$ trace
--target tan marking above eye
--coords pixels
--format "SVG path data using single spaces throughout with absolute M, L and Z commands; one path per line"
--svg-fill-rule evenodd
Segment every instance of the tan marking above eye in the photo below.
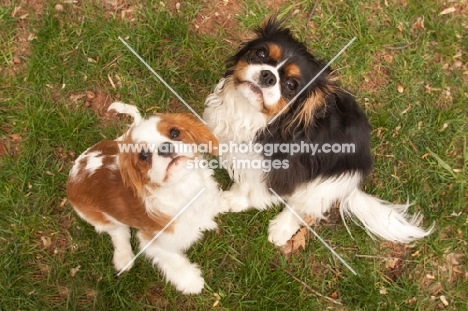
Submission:
M 301 75 L 301 71 L 299 67 L 295 64 L 288 64 L 285 68 L 285 73 L 287 77 L 296 78 L 296 79 L 300 77 Z
M 268 45 L 269 51 L 269 55 L 272 60 L 277 61 L 281 58 L 282 54 L 281 48 L 278 45 L 271 43 L 269 44 Z

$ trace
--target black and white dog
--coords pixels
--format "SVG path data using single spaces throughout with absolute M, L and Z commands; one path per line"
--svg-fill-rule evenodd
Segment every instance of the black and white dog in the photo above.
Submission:
M 348 216 L 358 220 L 369 233 L 391 241 L 406 243 L 427 236 L 433 229 L 424 230 L 419 226 L 423 218 L 417 214 L 412 216 L 407 214 L 408 204 L 398 205 L 383 201 L 362 191 L 360 185 L 372 169 L 372 157 L 370 147 L 370 126 L 366 116 L 351 95 L 339 85 L 329 69 L 325 70 L 289 107 L 288 103 L 326 64 L 318 60 L 275 18 L 270 18 L 256 33 L 256 38 L 243 44 L 234 56 L 228 60 L 226 73 L 206 100 L 204 118 L 222 145 L 251 143 L 263 146 L 263 152 L 241 152 L 235 149 L 221 155 L 235 184 L 223 195 L 231 211 L 238 212 L 250 208 L 265 209 L 279 202 L 278 197 L 271 192 L 269 187 L 285 199 L 298 215 L 321 219 L 336 202 L 340 202 L 341 217 Z M 269 225 L 269 240 L 279 246 L 284 245 L 300 227 L 300 221 L 287 207 Z M 269 164 L 271 169 L 259 169 L 237 166 L 238 160 L 259 161 Z M 312 155 L 310 149 L 305 152 L 290 153 L 292 146 L 318 146 L 319 151 Z M 350 152 L 330 152 L 331 146 L 352 146 Z M 278 148 L 270 148 L 265 152 L 267 146 L 281 146 Z M 283 152 L 286 146 L 290 146 L 289 152 Z

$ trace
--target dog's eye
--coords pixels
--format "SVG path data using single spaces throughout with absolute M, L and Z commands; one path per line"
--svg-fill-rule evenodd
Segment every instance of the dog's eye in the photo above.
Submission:
M 296 89 L 298 85 L 298 84 L 295 80 L 291 79 L 290 79 L 286 81 L 286 85 L 289 90 L 292 91 L 296 90 Z
M 173 129 L 170 129 L 169 133 L 171 138 L 174 139 L 178 137 L 180 133 L 181 132 L 177 129 L 175 128 L 171 128 Z
M 150 151 L 146 150 L 142 150 L 139 155 L 139 159 L 142 161 L 148 162 L 147 161 L 151 160 L 152 156 L 152 153 Z
M 256 52 L 256 56 L 260 58 L 261 59 L 265 59 L 267 57 L 267 53 L 266 49 L 262 48 L 258 49 Z

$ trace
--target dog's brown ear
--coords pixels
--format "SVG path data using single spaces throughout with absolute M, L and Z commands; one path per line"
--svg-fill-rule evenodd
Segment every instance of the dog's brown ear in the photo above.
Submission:
M 119 167 L 121 175 L 122 180 L 125 186 L 129 188 L 133 191 L 135 195 L 142 197 L 144 196 L 143 190 L 145 189 L 145 185 L 148 181 L 148 178 L 146 172 L 148 169 L 147 165 L 138 161 L 138 152 L 134 152 L 135 150 L 132 152 L 119 152 Z M 118 141 L 118 145 L 128 145 L 132 143 L 129 135 L 124 138 L 124 141 Z
M 177 113 L 173 114 L 161 114 L 161 122 L 159 122 L 158 127 L 159 132 L 172 139 L 171 134 L 176 130 L 178 134 L 177 138 L 185 143 L 189 144 L 204 145 L 203 149 L 214 155 L 218 154 L 219 141 L 211 132 L 208 127 L 204 124 L 194 115 L 187 113 Z

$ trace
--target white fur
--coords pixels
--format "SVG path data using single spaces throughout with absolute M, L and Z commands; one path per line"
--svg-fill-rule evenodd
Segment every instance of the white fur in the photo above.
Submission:
M 221 80 L 215 88 L 213 93 L 208 96 L 205 103 L 206 107 L 204 112 L 203 117 L 212 131 L 217 137 L 221 143 L 252 141 L 256 132 L 267 125 L 267 119 L 265 115 L 258 111 L 255 107 L 251 105 L 250 100 L 237 91 L 231 78 Z
M 91 176 L 98 168 L 100 168 L 102 165 L 102 160 L 103 160 L 100 152 L 94 151 L 96 152 L 92 152 L 88 153 L 87 159 L 87 163 L 85 168 Z
M 213 218 L 220 212 L 219 190 L 211 175 L 212 170 L 191 170 L 194 172 L 185 179 L 164 188 L 164 192 L 159 192 L 157 196 L 147 198 L 145 203 L 149 206 L 155 206 L 161 211 L 171 216 L 176 214 L 203 188 L 207 188 L 176 220 L 174 233 L 164 232 L 145 250 L 146 256 L 151 259 L 153 263 L 159 267 L 166 278 L 170 282 L 180 291 L 186 294 L 193 294 L 200 293 L 204 286 L 204 282 L 199 268 L 190 262 L 184 253 L 191 245 L 203 237 L 203 231 L 215 229 L 217 225 Z M 150 242 L 139 235 L 141 249 Z
M 204 231 L 215 229 L 217 225 L 214 219 L 217 214 L 228 210 L 223 210 L 220 198 L 220 189 L 213 177 L 213 169 L 191 169 L 187 167 L 185 159 L 166 169 L 172 158 L 159 156 L 157 150 L 153 150 L 152 167 L 149 171 L 149 177 L 156 187 L 147 184 L 144 200 L 146 211 L 151 215 L 160 212 L 173 217 L 193 199 L 203 188 L 205 189 L 172 224 L 173 231 L 163 231 L 145 251 L 146 256 L 156 265 L 160 268 L 164 276 L 180 291 L 186 294 L 196 294 L 201 292 L 204 286 L 204 281 L 202 273 L 196 264 L 191 264 L 184 252 L 194 243 L 202 238 Z M 120 271 L 124 268 L 129 271 L 133 264 L 126 266 L 134 257 L 130 242 L 130 227 L 106 214 L 107 219 L 111 224 L 98 223 L 76 209 L 79 216 L 94 226 L 97 232 L 105 232 L 110 235 L 114 246 L 113 264 L 116 270 Z M 131 129 L 125 135 L 130 134 L 132 143 L 152 143 L 156 147 L 171 140 L 157 132 L 157 124 L 161 118 L 155 117 L 142 120 L 136 107 L 118 102 L 109 107 L 121 113 L 129 113 L 134 119 Z M 102 157 L 96 152 L 87 153 L 89 149 L 79 156 L 70 173 L 71 180 L 79 180 L 81 174 L 90 174 L 103 165 Z M 149 241 L 139 234 L 140 245 L 143 249 Z M 80 172 L 79 167 L 82 160 L 87 160 L 85 171 Z M 118 169 L 118 161 L 108 164 L 110 169 Z M 193 158 L 195 154 L 189 152 L 184 154 L 177 154 Z M 154 236 L 159 232 L 154 232 Z
M 243 79 L 244 79 L 257 85 L 261 89 L 263 97 L 263 103 L 266 106 L 271 106 L 276 105 L 282 96 L 281 92 L 280 79 L 278 69 L 281 68 L 284 63 L 284 61 L 275 67 L 265 64 L 250 64 L 245 72 Z M 260 75 L 263 70 L 270 71 L 276 78 L 277 84 L 267 87 L 260 87 Z M 249 91 L 250 88 L 246 87 L 239 87 L 239 90 L 251 100 L 252 96 Z
M 424 230 L 419 227 L 421 217 L 407 215 L 406 211 L 409 205 L 392 204 L 378 199 L 366 194 L 360 190 L 360 184 L 364 177 L 358 174 L 346 174 L 326 179 L 316 179 L 300 187 L 290 196 L 284 199 L 297 213 L 303 217 L 307 215 L 318 220 L 324 218 L 324 216 L 336 202 L 340 202 L 340 212 L 344 220 L 346 215 L 361 222 L 367 232 L 390 241 L 406 243 L 422 238 L 430 234 L 434 227 Z M 204 118 L 216 137 L 223 143 L 245 143 L 252 142 L 256 133 L 266 126 L 267 118 L 251 103 L 257 99 L 245 98 L 245 93 L 241 87 L 236 87 L 229 77 L 221 80 L 206 100 Z M 220 155 L 228 162 L 228 171 L 234 183 L 230 190 L 223 193 L 223 204 L 225 208 L 238 213 L 251 207 L 259 209 L 264 209 L 278 203 L 278 199 L 267 188 L 262 170 L 248 169 L 239 169 L 234 166 L 235 159 L 257 159 L 262 157 L 257 154 L 228 153 Z M 288 210 L 286 209 L 271 221 L 269 229 L 269 240 L 279 246 L 284 245 L 300 227 L 300 221 Z
M 133 105 L 129 105 L 122 102 L 116 101 L 117 102 L 113 102 L 108 108 L 108 112 L 114 110 L 118 113 L 130 115 L 134 120 L 134 121 L 133 125 L 137 124 L 142 120 L 141 115 L 137 107 Z
M 130 129 L 140 122 L 142 119 L 141 115 L 137 107 L 132 105 L 129 105 L 119 101 L 115 101 L 117 102 L 113 102 L 108 108 L 108 112 L 113 110 L 117 112 L 118 113 L 130 115 L 133 119 L 133 123 L 130 125 Z M 114 140 L 118 141 L 122 141 L 128 132 Z

